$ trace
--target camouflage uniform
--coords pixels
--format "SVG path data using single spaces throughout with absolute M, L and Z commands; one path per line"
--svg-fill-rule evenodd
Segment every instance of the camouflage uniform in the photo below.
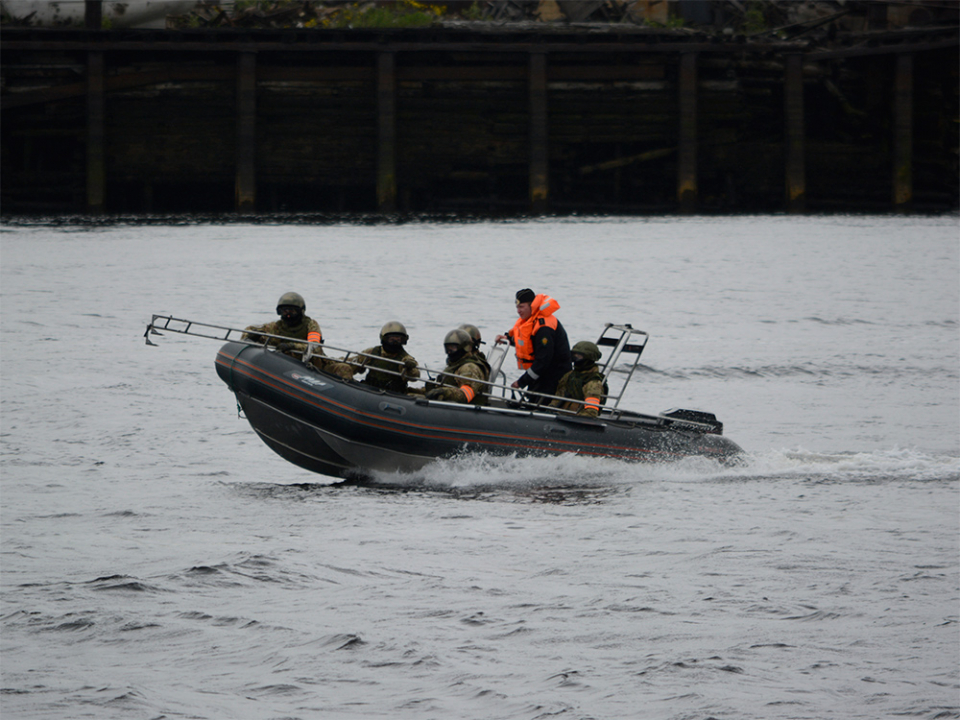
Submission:
M 444 371 L 437 379 L 437 383 L 431 383 L 428 389 L 428 397 L 450 402 L 465 403 L 470 402 L 476 405 L 485 405 L 487 387 L 482 381 L 487 381 L 487 375 L 483 368 L 470 353 L 455 362 L 447 366 Z M 468 401 L 467 396 L 460 387 L 466 385 L 475 393 L 473 399 Z M 451 377 L 452 373 L 461 377 Z M 477 380 L 482 382 L 471 382 Z
M 368 376 L 361 382 L 392 392 L 406 393 L 408 381 L 417 381 L 420 377 L 417 360 L 405 351 L 398 353 L 390 353 L 384 350 L 382 345 L 363 350 L 363 355 L 351 360 L 355 367 L 354 374 L 361 374 L 369 370 Z M 403 377 L 384 371 L 403 372 Z M 398 365 L 397 361 L 404 365 Z
M 480 331 L 476 326 L 469 324 L 463 324 L 458 328 L 465 331 L 470 337 L 472 341 L 472 347 L 469 353 L 482 368 L 486 374 L 486 378 L 489 379 L 491 367 L 484 353 L 479 349 L 482 342 Z
M 478 349 L 468 355 L 475 362 L 480 365 L 484 373 L 485 377 L 484 379 L 489 379 L 491 367 L 484 353 Z
M 266 345 L 273 346 L 280 345 L 283 341 L 277 338 L 265 338 L 257 334 L 262 333 L 273 335 L 277 335 L 287 338 L 306 341 L 308 334 L 312 332 L 322 335 L 318 324 L 315 320 L 304 315 L 300 323 L 293 327 L 289 327 L 281 320 L 274 321 L 260 325 L 253 325 L 246 327 L 241 339 L 259 343 L 263 341 Z M 306 351 L 307 347 L 305 343 L 291 343 L 292 349 L 301 354 Z
M 562 397 L 582 401 L 589 397 L 602 399 L 608 392 L 607 383 L 595 364 L 583 370 L 572 370 L 566 373 L 560 380 L 555 394 Z M 579 416 L 597 417 L 599 413 L 597 408 L 587 406 L 582 403 L 566 402 L 559 400 L 553 400 L 549 406 L 577 412 Z
M 276 335 L 293 340 L 306 340 L 308 334 L 314 332 L 320 336 L 321 332 L 317 321 L 304 315 L 300 323 L 293 327 L 289 327 L 281 320 L 274 321 L 260 325 L 254 325 L 246 327 L 241 339 L 259 343 L 263 342 L 266 346 L 278 346 L 282 344 L 287 344 L 291 347 L 283 349 L 286 354 L 299 359 L 308 349 L 306 342 L 295 342 L 287 343 L 276 337 L 266 338 L 257 333 L 264 333 L 270 335 Z M 339 362 L 325 356 L 322 348 L 318 344 L 314 349 L 314 354 L 310 361 L 316 368 L 336 375 L 346 380 L 353 379 L 353 368 L 347 364 Z

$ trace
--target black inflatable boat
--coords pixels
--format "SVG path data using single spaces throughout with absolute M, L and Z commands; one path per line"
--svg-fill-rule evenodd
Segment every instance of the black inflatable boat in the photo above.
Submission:
M 334 477 L 363 478 L 374 472 L 415 471 L 436 460 L 473 452 L 493 455 L 540 456 L 568 453 L 633 461 L 664 462 L 699 455 L 725 462 L 734 461 L 743 451 L 733 442 L 722 435 L 722 426 L 711 413 L 678 409 L 654 416 L 619 409 L 617 405 L 637 365 L 648 335 L 627 325 L 607 325 L 597 344 L 610 348 L 603 369 L 607 376 L 625 374 L 619 394 L 610 394 L 597 419 L 547 407 L 546 398 L 516 397 L 506 384 L 491 383 L 488 405 L 479 407 L 386 392 L 355 381 L 347 381 L 315 369 L 311 364 L 259 344 L 230 340 L 241 337 L 242 331 L 156 315 L 147 330 L 147 341 L 161 330 L 226 340 L 215 360 L 217 373 L 235 395 L 244 415 L 261 439 L 281 457 L 303 468 Z M 492 379 L 497 379 L 506 348 L 498 345 L 491 348 Z M 618 366 L 617 361 L 632 354 L 632 361 Z

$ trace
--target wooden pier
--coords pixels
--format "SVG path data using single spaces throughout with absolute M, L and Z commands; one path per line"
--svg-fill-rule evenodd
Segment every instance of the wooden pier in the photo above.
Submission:
M 2 28 L 2 208 L 3 214 L 221 212 L 567 214 L 950 211 L 958 208 L 958 29 L 880 31 L 839 38 L 827 48 L 796 41 L 766 41 L 645 28 L 563 28 L 546 31 L 488 25 L 404 30 L 230 30 L 202 31 Z

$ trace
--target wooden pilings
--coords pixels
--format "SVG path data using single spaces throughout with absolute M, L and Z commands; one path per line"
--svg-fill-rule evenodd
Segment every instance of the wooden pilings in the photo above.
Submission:
M 803 95 L 802 54 L 791 54 L 786 57 L 784 102 L 785 124 L 785 182 L 787 211 L 794 214 L 805 212 L 806 188 L 804 150 L 804 108 Z
M 530 178 L 529 182 L 530 202 L 530 209 L 533 214 L 545 214 L 549 206 L 549 194 L 547 88 L 547 63 L 546 54 L 542 52 L 532 52 L 529 57 L 529 105 L 530 127 Z
M 693 53 L 683 53 L 680 58 L 679 77 L 679 121 L 677 193 L 679 209 L 682 214 L 691 214 L 697 211 L 698 198 L 697 169 L 697 55 Z
M 913 143 L 915 102 L 925 123 L 930 100 L 926 52 L 911 45 L 889 50 L 882 63 L 850 62 L 851 76 L 882 89 L 855 108 L 858 95 L 825 79 L 834 56 L 793 45 L 764 63 L 718 57 L 719 50 L 689 44 L 637 57 L 637 64 L 575 61 L 548 43 L 524 44 L 489 62 L 480 53 L 461 67 L 455 53 L 444 66 L 402 44 L 378 44 L 344 62 L 292 64 L 249 40 L 230 48 L 218 45 L 216 59 L 192 66 L 178 57 L 156 69 L 136 70 L 122 47 L 103 40 L 110 33 L 88 31 L 72 53 L 87 69 L 86 77 L 34 90 L 4 93 L 0 106 L 17 109 L 19 147 L 10 142 L 13 171 L 32 188 L 7 194 L 40 205 L 28 193 L 93 213 L 135 206 L 144 209 L 202 205 L 189 183 L 207 182 L 219 211 L 231 208 L 230 181 L 235 183 L 232 207 L 238 212 L 256 212 L 259 193 L 289 193 L 290 205 L 332 207 L 331 194 L 316 188 L 337 188 L 340 206 L 385 213 L 482 206 L 487 192 L 491 211 L 545 213 L 583 207 L 689 213 L 760 208 L 798 213 L 848 202 L 909 212 L 914 201 L 924 208 L 942 195 L 927 171 L 930 145 L 950 147 L 945 141 Z M 202 97 L 194 81 L 208 82 L 215 98 L 205 110 L 156 113 L 163 102 Z M 70 178 L 51 191 L 42 174 L 85 152 L 87 166 L 69 165 Z M 178 143 L 190 157 L 168 159 L 157 147 Z M 130 88 L 159 85 L 159 99 L 142 100 Z M 41 155 L 36 137 L 70 138 Z M 59 126 L 44 127 L 42 113 L 28 108 L 46 103 Z M 849 128 L 868 128 L 862 139 L 849 143 L 830 123 L 849 135 Z M 504 89 L 485 114 L 487 86 Z M 267 97 L 289 104 L 283 122 Z M 612 173 L 600 177 L 592 172 L 624 168 L 621 180 Z M 913 152 L 925 171 L 913 177 Z M 160 140 L 153 148 L 141 141 L 154 133 Z
M 240 52 L 237 58 L 237 116 L 235 202 L 236 212 L 250 212 L 255 210 L 256 204 L 256 54 L 252 52 Z
M 913 87 L 913 55 L 909 53 L 901 53 L 896 56 L 894 87 L 894 98 L 893 179 L 893 207 L 900 212 L 907 212 L 911 210 L 913 196 L 912 177 Z
M 93 51 L 87 54 L 86 137 L 86 206 L 88 212 L 99 213 L 104 210 L 105 196 L 105 157 L 104 153 L 105 91 L 104 53 Z
M 87 30 L 100 30 L 102 27 L 102 0 L 84 0 L 84 25 Z
M 396 179 L 396 106 L 396 61 L 394 52 L 381 52 L 378 57 L 377 87 L 378 111 L 378 153 L 376 191 L 379 212 L 391 213 L 396 211 L 397 186 Z

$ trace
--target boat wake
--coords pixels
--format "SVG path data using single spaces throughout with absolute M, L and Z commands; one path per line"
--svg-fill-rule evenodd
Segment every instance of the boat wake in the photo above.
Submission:
M 725 464 L 709 458 L 691 457 L 667 464 L 640 464 L 612 459 L 601 459 L 570 454 L 556 457 L 524 457 L 469 454 L 437 461 L 414 473 L 374 473 L 371 479 L 350 483 L 380 489 L 448 491 L 460 494 L 490 490 L 528 491 L 621 489 L 646 483 L 669 482 L 741 482 L 794 479 L 829 482 L 960 481 L 960 457 L 953 455 L 931 455 L 916 450 L 895 448 L 890 450 L 869 452 L 817 452 L 798 448 L 773 450 L 755 454 L 747 453 L 737 465 Z
M 495 456 L 483 453 L 466 453 L 456 457 L 438 460 L 414 473 L 373 473 L 371 478 L 353 484 L 384 490 L 416 490 L 442 492 L 464 498 L 478 499 L 509 496 L 521 500 L 549 502 L 591 502 L 628 490 L 640 484 L 676 480 L 700 480 L 725 476 L 730 470 L 717 460 L 703 457 L 689 457 L 667 464 L 641 464 L 615 459 L 590 457 L 573 454 L 539 457 Z
M 611 479 L 626 473 L 631 464 L 618 460 L 579 456 L 575 454 L 539 457 L 496 456 L 485 453 L 467 453 L 448 459 L 440 459 L 413 473 L 373 473 L 373 482 L 379 485 L 393 485 L 456 488 L 495 487 L 561 487 L 573 485 L 597 486 L 610 484 Z
M 263 498 L 281 499 L 349 490 L 389 495 L 419 493 L 463 500 L 530 503 L 583 504 L 615 502 L 617 497 L 657 485 L 777 483 L 883 485 L 909 483 L 957 483 L 960 479 L 960 456 L 955 454 L 933 455 L 911 449 L 898 448 L 869 452 L 819 452 L 796 448 L 746 454 L 735 467 L 709 458 L 691 457 L 664 464 L 641 464 L 618 460 L 574 455 L 539 457 L 497 456 L 472 452 L 448 459 L 440 459 L 416 472 L 375 472 L 366 477 L 347 480 L 327 478 L 325 482 L 281 484 L 265 482 L 231 484 L 235 490 Z
M 879 483 L 893 481 L 918 481 L 923 482 L 960 480 L 960 456 L 953 454 L 940 454 L 934 455 L 907 448 L 894 448 L 887 450 L 867 452 L 837 452 L 823 453 L 799 448 L 793 449 L 774 450 L 748 456 L 747 462 L 739 474 L 749 478 L 798 478 L 816 480 L 824 482 L 858 482 Z

